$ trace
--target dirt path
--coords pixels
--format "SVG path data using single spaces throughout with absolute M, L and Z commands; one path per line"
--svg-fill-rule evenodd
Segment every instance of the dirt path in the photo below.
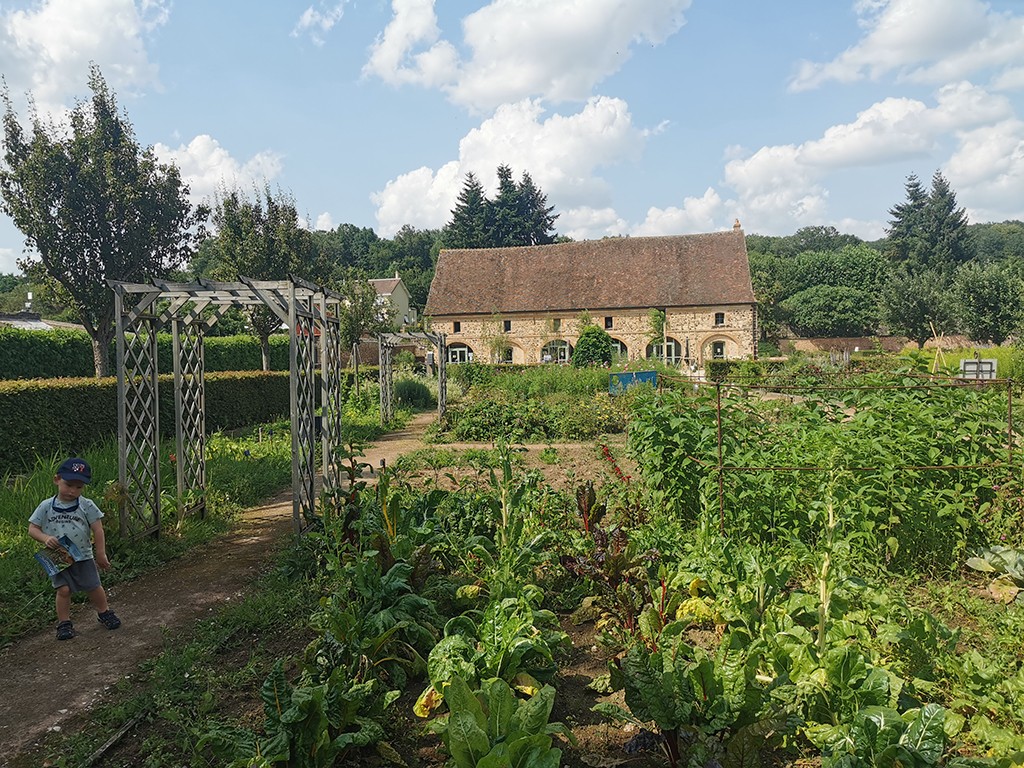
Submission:
M 71 641 L 57 642 L 52 628 L 20 639 L 0 655 L 0 674 L 5 692 L 0 698 L 0 765 L 37 741 L 47 731 L 59 729 L 76 714 L 90 707 L 104 691 L 163 649 L 166 633 L 193 625 L 227 601 L 239 599 L 258 574 L 271 562 L 274 548 L 287 540 L 292 528 L 292 504 L 290 492 L 263 506 L 248 510 L 231 532 L 175 561 L 132 582 L 114 586 L 108 590 L 111 606 L 123 620 L 122 628 L 110 632 L 97 622 L 95 614 L 87 604 L 75 604 L 71 615 L 78 635 Z M 433 413 L 418 414 L 405 429 L 388 434 L 366 450 L 365 462 L 378 469 L 382 458 L 391 464 L 398 456 L 423 446 L 422 434 L 434 417 Z

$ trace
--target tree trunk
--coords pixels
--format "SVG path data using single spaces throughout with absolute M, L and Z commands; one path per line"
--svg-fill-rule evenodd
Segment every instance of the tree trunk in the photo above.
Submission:
M 99 332 L 90 334 L 91 338 L 94 361 L 95 376 L 98 378 L 107 377 L 112 375 L 112 369 L 110 355 L 110 344 L 112 337 L 112 333 L 106 333 Z
M 269 336 L 264 336 L 260 335 L 260 344 L 262 359 L 262 367 L 263 371 L 271 371 L 270 358 Z
M 360 393 L 359 369 L 359 359 L 358 350 L 359 344 L 357 341 L 352 348 L 352 360 L 354 368 L 354 379 L 355 391 L 357 398 Z

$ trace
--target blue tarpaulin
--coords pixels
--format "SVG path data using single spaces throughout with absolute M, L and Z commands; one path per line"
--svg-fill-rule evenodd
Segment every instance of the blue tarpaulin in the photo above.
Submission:
M 633 386 L 641 384 L 649 384 L 657 388 L 657 371 L 637 371 L 633 372 L 610 373 L 609 394 L 613 395 L 618 394 Z

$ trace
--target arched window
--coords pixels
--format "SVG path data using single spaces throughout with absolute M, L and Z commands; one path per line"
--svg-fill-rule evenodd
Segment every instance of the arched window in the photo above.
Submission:
M 628 359 L 628 348 L 621 340 L 612 338 L 612 357 L 613 361 L 624 361 Z
M 447 346 L 448 363 L 462 363 L 472 361 L 474 355 L 473 351 L 467 344 L 457 343 Z
M 541 362 L 564 363 L 568 363 L 572 352 L 571 346 L 564 340 L 554 340 L 547 343 L 543 348 L 541 352 Z
M 682 358 L 682 352 L 680 343 L 675 338 L 667 337 L 666 343 L 658 342 L 649 344 L 646 351 L 646 357 L 649 359 L 658 359 L 669 365 L 675 365 L 679 363 Z
M 725 341 L 714 341 L 712 344 L 712 359 L 725 359 Z

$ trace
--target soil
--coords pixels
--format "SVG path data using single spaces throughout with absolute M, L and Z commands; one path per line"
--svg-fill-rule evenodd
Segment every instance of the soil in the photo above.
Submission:
M 255 578 L 273 563 L 275 548 L 288 541 L 293 529 L 291 492 L 244 513 L 230 532 L 165 566 L 108 590 L 110 604 L 124 622 L 117 631 L 105 630 L 88 604 L 74 604 L 72 614 L 77 636 L 69 641 L 57 642 L 53 628 L 23 637 L 0 653 L 0 669 L 7 695 L 0 697 L 0 765 L 38 765 L 39 746 L 50 732 L 71 732 L 87 727 L 90 709 L 116 684 L 132 677 L 143 663 L 163 652 L 167 637 L 185 633 L 199 620 L 212 615 L 226 602 L 242 599 Z M 657 755 L 626 755 L 621 748 L 631 736 L 630 730 L 609 724 L 589 711 L 599 698 L 585 686 L 592 678 L 606 671 L 605 653 L 594 644 L 592 625 L 577 627 L 565 625 L 574 642 L 555 682 L 558 693 L 555 716 L 570 726 L 580 743 L 575 747 L 564 746 L 564 766 L 608 768 L 624 764 L 640 768 L 665 764 Z M 555 486 L 566 487 L 601 475 L 600 458 L 592 443 L 555 445 L 558 463 L 545 463 L 539 456 L 544 446 L 529 446 L 525 456 L 526 467 L 538 467 Z M 371 468 L 363 479 L 373 483 L 382 460 L 390 465 L 401 455 L 425 447 L 422 434 L 434 415 L 420 413 L 405 429 L 387 434 L 365 452 L 364 460 Z M 410 765 L 438 765 L 443 758 L 433 743 L 417 744 L 410 735 L 419 728 L 412 723 L 395 743 Z M 480 444 L 452 444 L 444 448 L 488 447 Z

